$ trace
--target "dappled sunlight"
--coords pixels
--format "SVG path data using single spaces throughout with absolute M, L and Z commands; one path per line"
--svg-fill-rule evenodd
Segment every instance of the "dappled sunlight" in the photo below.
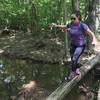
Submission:
M 6 47 L 5 45 L 3 49 L 6 49 L 10 47 L 10 45 L 7 45 Z
M 95 51 L 100 52 L 100 41 L 94 48 Z
M 62 45 L 62 42 L 58 39 L 60 38 L 54 38 L 50 39 L 51 41 L 59 45 Z
M 11 42 L 15 41 L 15 35 L 11 36 L 10 35 L 9 39 Z
M 34 51 L 30 53 L 32 54 L 43 55 L 47 54 L 47 52 L 42 50 L 38 51 Z
M 12 39 L 15 39 L 15 35 L 14 35 L 8 38 Z
M 89 66 L 84 66 L 84 70 L 87 71 L 88 68 L 88 70 L 92 67 L 88 65 Z
M 3 53 L 5 51 L 2 49 L 0 49 L 0 53 Z
M 28 83 L 23 85 L 20 89 L 21 90 L 20 93 L 25 92 L 30 92 L 34 90 L 35 90 L 36 86 L 36 82 L 35 81 L 31 81 Z
M 20 43 L 24 43 L 28 41 L 27 39 L 24 39 L 20 41 Z

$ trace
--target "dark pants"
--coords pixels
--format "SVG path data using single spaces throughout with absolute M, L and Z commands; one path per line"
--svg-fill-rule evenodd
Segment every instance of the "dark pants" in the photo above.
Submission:
M 81 46 L 79 46 L 71 45 L 70 51 L 71 61 L 71 65 L 72 71 L 74 71 L 78 68 L 77 63 L 79 58 L 84 51 L 85 47 L 85 45 Z

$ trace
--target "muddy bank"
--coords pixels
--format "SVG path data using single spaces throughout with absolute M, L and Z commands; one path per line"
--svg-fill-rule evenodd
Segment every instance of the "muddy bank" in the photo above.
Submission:
M 64 49 L 64 44 L 62 40 L 57 37 L 52 38 L 51 36 L 44 37 L 45 35 L 35 36 L 31 33 L 25 33 L 21 31 L 17 31 L 12 34 L 0 35 L 0 54 L 4 55 L 5 56 L 17 58 L 27 59 L 31 59 L 35 61 L 45 62 L 50 63 L 57 63 L 63 59 L 64 57 L 65 52 Z

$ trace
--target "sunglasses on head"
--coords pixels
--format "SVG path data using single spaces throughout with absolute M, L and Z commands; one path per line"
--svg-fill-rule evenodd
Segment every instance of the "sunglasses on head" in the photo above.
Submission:
M 72 17 L 71 20 L 76 20 L 76 18 Z

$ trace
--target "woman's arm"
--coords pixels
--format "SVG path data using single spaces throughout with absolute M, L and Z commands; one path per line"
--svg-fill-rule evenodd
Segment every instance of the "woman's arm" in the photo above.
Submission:
M 93 39 L 92 44 L 96 44 L 95 45 L 97 44 L 97 39 L 94 33 L 93 33 L 88 27 L 87 32 L 90 36 L 92 36 Z
M 63 28 L 67 28 L 67 25 L 58 25 L 54 23 L 52 24 L 54 27 Z

